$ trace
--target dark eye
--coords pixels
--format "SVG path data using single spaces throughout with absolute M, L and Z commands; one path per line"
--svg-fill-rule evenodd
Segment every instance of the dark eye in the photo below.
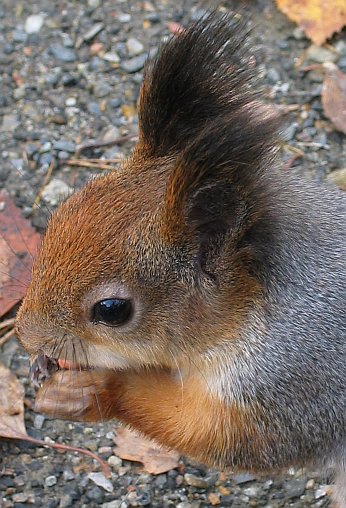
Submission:
M 132 309 L 132 304 L 130 300 L 120 299 L 105 299 L 95 304 L 93 308 L 92 315 L 92 320 L 95 324 L 97 323 L 101 323 L 108 326 L 120 326 L 124 324 L 130 317 Z

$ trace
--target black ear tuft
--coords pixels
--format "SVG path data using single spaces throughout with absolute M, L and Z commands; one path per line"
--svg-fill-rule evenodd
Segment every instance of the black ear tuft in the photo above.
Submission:
M 154 60 L 148 63 L 141 92 L 139 111 L 140 136 L 146 147 L 156 156 L 166 155 L 180 150 L 209 122 L 219 116 L 238 110 L 249 102 L 248 82 L 253 70 L 246 49 L 248 38 L 247 22 L 240 16 L 219 16 L 214 13 L 187 28 L 165 45 Z

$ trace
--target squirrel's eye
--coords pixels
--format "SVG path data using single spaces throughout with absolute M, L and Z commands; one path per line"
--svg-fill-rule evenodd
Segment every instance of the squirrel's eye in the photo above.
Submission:
M 100 323 L 109 326 L 120 326 L 124 324 L 130 317 L 132 309 L 132 304 L 130 300 L 122 299 L 115 299 L 106 299 L 99 302 L 94 305 L 92 313 L 92 320 L 95 324 Z

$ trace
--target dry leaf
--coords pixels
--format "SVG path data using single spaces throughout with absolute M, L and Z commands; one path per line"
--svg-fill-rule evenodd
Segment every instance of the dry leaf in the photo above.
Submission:
M 276 0 L 279 9 L 290 19 L 298 24 L 304 31 L 309 38 L 317 45 L 321 45 L 336 32 L 342 29 L 346 24 L 346 0 Z
M 323 84 L 322 95 L 322 100 L 325 116 L 329 118 L 337 129 L 346 134 L 346 74 L 342 73 L 334 64 L 328 63 L 330 64 L 325 64 L 326 74 Z
M 1 364 L 0 365 L 0 437 L 7 438 L 21 439 L 26 437 L 27 435 L 24 423 L 24 407 L 23 403 L 24 395 L 24 389 L 16 377 L 11 371 Z
M 23 298 L 28 281 L 30 276 L 32 263 L 32 257 L 36 252 L 40 240 L 40 236 L 23 216 L 10 197 L 5 190 L 0 192 L 0 262 L 2 267 L 0 273 L 0 317 L 10 310 L 15 304 Z
M 139 462 L 143 463 L 144 468 L 147 472 L 155 475 L 163 473 L 175 468 L 179 466 L 179 455 L 177 452 L 168 450 L 145 438 L 130 429 L 124 428 L 117 428 L 116 433 L 115 442 L 117 446 L 114 453 L 124 460 Z

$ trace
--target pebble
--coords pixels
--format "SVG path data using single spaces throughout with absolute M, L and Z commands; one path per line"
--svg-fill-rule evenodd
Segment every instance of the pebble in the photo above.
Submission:
M 14 90 L 13 95 L 13 96 L 15 100 L 19 100 L 24 98 L 26 93 L 26 87 L 25 85 L 21 85 Z
M 101 508 L 121 508 L 122 501 L 120 500 L 114 500 L 112 501 L 101 504 Z
M 112 90 L 111 86 L 106 83 L 102 81 L 95 83 L 93 87 L 93 94 L 98 98 L 102 98 L 108 96 L 112 91 Z
M 253 475 L 249 473 L 238 473 L 240 474 L 235 474 L 231 476 L 232 480 L 237 484 L 239 485 L 250 482 L 256 480 L 256 477 Z
M 51 45 L 49 49 L 52 56 L 58 60 L 65 62 L 73 62 L 77 60 L 76 52 L 72 49 L 64 46 L 60 44 L 53 44 L 55 45 Z
M 77 102 L 76 98 L 74 97 L 68 97 L 65 101 L 65 105 L 68 107 L 72 107 L 76 106 Z
M 116 469 L 122 466 L 122 459 L 117 456 L 113 455 L 107 459 L 108 464 L 113 468 Z
M 308 48 L 306 53 L 308 58 L 313 61 L 319 63 L 332 62 L 336 62 L 338 59 L 338 54 L 326 48 L 322 47 L 313 44 Z
M 305 491 L 306 485 L 306 479 L 304 478 L 297 478 L 299 479 L 288 480 L 290 481 L 286 482 L 285 487 L 286 496 L 288 499 L 292 499 L 297 498 L 303 495 Z
M 53 147 L 55 150 L 68 152 L 70 153 L 74 153 L 76 149 L 76 145 L 74 142 L 67 140 L 58 140 L 53 143 Z
M 16 42 L 21 43 L 26 41 L 27 37 L 27 33 L 21 28 L 18 28 L 14 30 L 12 34 L 13 42 Z
M 185 483 L 191 486 L 204 489 L 208 487 L 209 485 L 208 481 L 204 478 L 189 473 L 185 473 L 184 478 Z
M 98 23 L 94 25 L 83 35 L 83 40 L 88 42 L 90 41 L 104 29 L 104 24 L 102 23 Z
M 333 487 L 329 485 L 323 485 L 318 489 L 316 490 L 315 495 L 314 494 L 315 499 L 320 499 L 328 495 L 331 495 L 333 490 Z
M 57 178 L 54 178 L 46 185 L 42 192 L 42 196 L 45 201 L 52 206 L 55 206 L 65 199 L 69 195 L 72 193 L 71 187 L 61 180 Z
M 127 23 L 131 21 L 131 15 L 127 13 L 120 13 L 117 18 L 120 23 Z
M 52 487 L 57 484 L 57 480 L 56 476 L 52 475 L 51 475 L 47 477 L 46 477 L 44 482 L 46 487 Z
M 4 114 L 2 121 L 1 131 L 12 131 L 18 127 L 19 123 L 19 119 L 17 115 L 12 113 L 8 113 L 10 114 Z
M 96 9 L 97 8 L 101 5 L 101 0 L 88 0 L 88 2 L 87 2 L 89 7 Z
M 104 498 L 104 492 L 97 486 L 88 489 L 86 493 L 86 497 L 91 501 L 93 501 L 97 503 L 102 503 L 102 502 Z
M 26 19 L 24 27 L 25 31 L 27 34 L 31 34 L 38 33 L 41 29 L 43 25 L 44 21 L 44 19 L 42 15 L 36 14 L 38 15 L 31 15 Z
M 42 144 L 39 150 L 39 151 L 41 154 L 49 152 L 52 148 L 52 143 L 49 141 L 47 141 Z
M 107 52 L 103 55 L 103 59 L 113 64 L 116 64 L 120 62 L 120 58 L 118 54 L 117 53 L 113 51 L 114 52 Z
M 89 473 L 88 478 L 94 482 L 97 486 L 101 487 L 108 492 L 113 492 L 114 490 L 113 484 L 112 484 L 110 480 L 105 477 L 103 473 L 98 472 L 96 473 Z
M 68 469 L 64 469 L 63 473 L 63 477 L 64 481 L 70 481 L 74 479 L 75 479 L 75 475 L 72 470 L 67 468 Z
M 38 429 L 42 429 L 43 426 L 45 421 L 45 417 L 43 415 L 37 414 L 36 414 L 34 418 L 34 422 L 33 423 L 35 428 Z
M 144 50 L 144 46 L 141 42 L 134 38 L 129 38 L 126 43 L 127 50 L 130 57 L 133 57 L 142 54 Z
M 143 54 L 138 56 L 127 60 L 122 61 L 121 64 L 122 69 L 128 73 L 134 73 L 142 69 L 143 68 L 147 58 L 146 54 Z

